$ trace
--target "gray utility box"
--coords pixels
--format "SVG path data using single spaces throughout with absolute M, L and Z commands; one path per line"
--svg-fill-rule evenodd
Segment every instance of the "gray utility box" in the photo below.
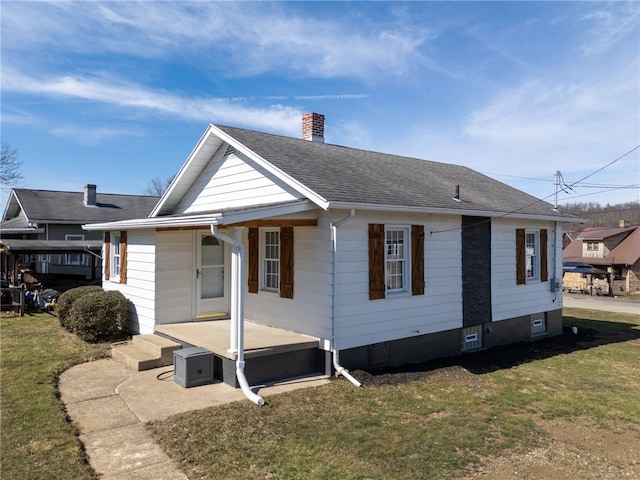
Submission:
M 209 384 L 213 383 L 214 379 L 214 356 L 212 352 L 206 349 L 199 347 L 189 347 L 174 351 L 174 381 L 185 388 Z

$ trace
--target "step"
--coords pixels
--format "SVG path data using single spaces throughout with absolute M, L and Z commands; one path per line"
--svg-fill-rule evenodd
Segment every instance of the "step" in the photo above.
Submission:
M 146 334 L 142 335 L 136 335 L 132 337 L 132 344 L 152 353 L 160 357 L 163 364 L 160 366 L 173 365 L 173 353 L 174 351 L 182 348 L 181 344 L 161 336 L 154 334 Z
M 178 343 L 153 334 L 147 334 L 145 335 L 136 335 L 132 337 L 132 341 L 124 345 L 113 345 L 111 353 L 113 358 L 120 363 L 137 371 L 147 370 L 166 366 L 173 365 L 173 352 L 182 346 Z
M 134 370 L 139 371 L 148 370 L 161 367 L 163 366 L 160 357 L 146 350 L 134 345 L 130 344 L 114 347 L 112 349 L 111 354 L 113 359 L 126 366 Z

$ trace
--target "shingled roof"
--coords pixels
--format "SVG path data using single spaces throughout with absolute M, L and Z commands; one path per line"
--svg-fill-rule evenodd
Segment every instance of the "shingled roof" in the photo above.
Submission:
M 147 217 L 160 198 L 156 196 L 126 195 L 96 193 L 96 206 L 88 206 L 84 204 L 84 192 L 68 192 L 48 190 L 13 189 L 3 217 L 3 226 L 10 226 L 12 218 L 23 218 L 19 214 L 23 215 L 27 223 L 36 224 L 83 224 L 118 221 L 134 218 Z
M 516 213 L 526 215 L 564 217 L 575 220 L 575 215 L 553 211 L 552 205 L 473 170 L 468 167 L 345 147 L 264 133 L 232 127 L 215 125 L 221 130 L 297 181 L 309 188 L 330 203 L 358 204 L 425 209 L 438 209 L 500 213 Z M 459 202 L 453 198 L 459 190 Z

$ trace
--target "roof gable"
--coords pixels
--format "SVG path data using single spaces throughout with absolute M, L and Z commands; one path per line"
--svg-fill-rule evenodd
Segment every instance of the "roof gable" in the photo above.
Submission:
M 232 146 L 275 180 L 324 209 L 333 207 L 340 208 L 364 207 L 381 209 L 458 212 L 462 214 L 528 216 L 569 221 L 580 220 L 575 215 L 555 211 L 550 204 L 477 172 L 467 167 L 345 147 L 247 130 L 233 127 L 210 125 L 150 216 L 176 214 L 179 204 L 210 162 L 213 155 L 226 144 Z M 215 209 L 215 201 L 210 204 Z

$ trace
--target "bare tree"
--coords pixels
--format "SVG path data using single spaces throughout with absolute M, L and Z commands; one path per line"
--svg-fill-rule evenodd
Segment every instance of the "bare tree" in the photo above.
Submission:
M 163 179 L 159 177 L 153 177 L 149 182 L 143 193 L 146 195 L 161 196 L 165 193 L 168 188 L 174 177 Z
M 3 190 L 7 190 L 13 187 L 19 186 L 24 180 L 22 172 L 23 161 L 18 156 L 18 150 L 12 147 L 6 142 L 2 141 L 1 145 L 0 160 L 0 185 Z

